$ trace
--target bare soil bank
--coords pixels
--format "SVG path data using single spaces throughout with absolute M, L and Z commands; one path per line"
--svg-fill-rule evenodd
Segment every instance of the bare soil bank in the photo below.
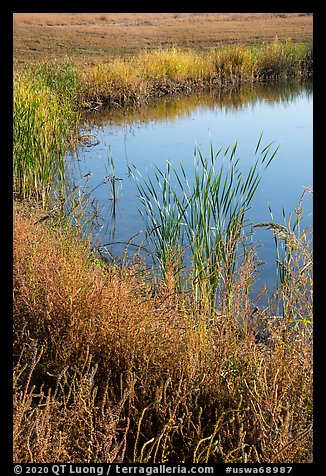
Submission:
M 133 54 L 140 50 L 172 46 L 200 49 L 214 47 L 220 44 L 251 44 L 274 40 L 276 37 L 281 40 L 290 39 L 294 41 L 312 41 L 313 19 L 312 15 L 305 13 L 231 13 L 227 14 L 215 13 L 113 13 L 85 14 L 15 13 L 14 18 L 14 61 L 20 63 L 38 61 L 46 57 L 60 59 L 69 56 L 76 61 L 89 62 L 108 59 L 115 56 Z

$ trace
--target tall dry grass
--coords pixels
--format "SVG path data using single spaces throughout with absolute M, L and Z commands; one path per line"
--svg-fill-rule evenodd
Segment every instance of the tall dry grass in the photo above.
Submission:
M 15 13 L 13 16 L 13 25 L 30 25 L 53 26 L 59 26 L 92 24 L 105 22 L 110 22 L 114 21 L 114 14 L 104 13 L 93 14 L 73 13 Z
M 139 52 L 136 56 L 126 59 L 117 58 L 107 62 L 98 62 L 93 65 L 88 65 L 80 71 L 79 103 L 85 106 L 107 104 L 111 105 L 118 104 L 122 105 L 135 103 L 143 101 L 153 96 L 162 96 L 178 91 L 189 91 L 195 88 L 211 86 L 221 87 L 246 83 L 263 81 L 268 79 L 303 78 L 312 75 L 312 49 L 310 45 L 293 43 L 289 41 L 284 42 L 276 41 L 258 46 L 244 47 L 239 45 L 216 48 L 204 53 L 200 53 L 193 50 L 183 50 L 177 47 Z
M 230 462 L 312 462 L 312 365 L 311 294 L 305 294 L 301 285 L 300 316 L 294 331 L 292 313 L 271 320 L 273 306 L 260 312 L 255 322 L 251 313 L 252 305 L 246 284 L 253 278 L 255 255 L 248 255 L 238 268 L 230 295 L 220 297 L 218 310 L 213 321 L 204 305 L 198 309 L 192 296 L 175 292 L 173 280 L 155 285 L 139 260 L 135 259 L 122 268 L 104 264 L 89 252 L 88 244 L 77 238 L 72 230 L 54 227 L 38 221 L 37 215 L 15 206 L 14 221 L 14 462 Z M 311 281 L 311 267 L 300 264 L 300 280 Z M 304 257 L 310 258 L 303 239 L 296 242 Z M 295 270 L 297 253 L 293 253 L 291 269 Z M 289 288 L 285 293 L 290 305 Z

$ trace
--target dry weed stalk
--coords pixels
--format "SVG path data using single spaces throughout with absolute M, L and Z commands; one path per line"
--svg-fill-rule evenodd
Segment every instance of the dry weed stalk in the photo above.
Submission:
M 255 272 L 253 255 L 248 255 L 236 271 L 228 301 L 221 293 L 218 311 L 214 317 L 197 306 L 189 294 L 171 293 L 153 292 L 150 279 L 133 268 L 105 265 L 90 255 L 86 245 L 71 236 L 71 232 L 49 227 L 15 207 L 14 226 L 14 364 L 14 458 L 16 462 L 209 462 L 310 462 L 312 457 L 311 433 L 312 415 L 312 338 L 310 325 L 294 330 L 289 321 L 273 321 L 269 329 L 269 340 L 257 340 L 255 330 L 250 325 L 251 305 L 246 284 L 251 281 Z M 307 300 L 300 299 L 300 316 L 310 315 L 311 310 Z M 288 305 L 299 302 L 296 296 L 292 302 L 288 295 Z M 265 311 L 266 319 L 272 314 L 272 308 Z M 249 325 L 239 327 L 240 319 Z M 305 246 L 306 240 L 299 240 L 300 246 Z M 174 290 L 173 280 L 169 285 Z

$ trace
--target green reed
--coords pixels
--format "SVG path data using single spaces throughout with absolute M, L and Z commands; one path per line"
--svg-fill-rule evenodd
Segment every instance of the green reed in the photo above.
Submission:
M 36 77 L 49 87 L 52 92 L 60 96 L 63 100 L 70 102 L 72 107 L 74 107 L 77 99 L 77 92 L 79 80 L 79 73 L 77 68 L 71 60 L 67 60 L 62 63 L 57 63 L 59 62 L 46 60 L 33 67 L 33 76 Z
M 78 118 L 72 98 L 62 92 L 58 93 L 59 85 L 55 86 L 48 84 L 41 75 L 36 75 L 35 71 L 26 69 L 16 73 L 14 77 L 13 139 L 14 143 L 13 165 L 14 179 L 14 192 L 16 197 L 26 199 L 34 198 L 42 201 L 44 206 L 59 174 L 64 172 L 64 157 L 68 147 L 72 143 Z
M 262 134 L 255 150 L 253 162 L 246 174 L 240 167 L 240 157 L 236 158 L 237 144 L 226 149 L 223 154 L 222 149 L 215 152 L 211 143 L 209 156 L 205 158 L 197 146 L 194 155 L 195 172 L 191 181 L 180 162 L 179 171 L 168 162 L 164 171 L 154 166 L 154 176 L 143 179 L 140 173 L 134 165 L 129 169 L 135 180 L 143 207 L 140 212 L 145 222 L 147 238 L 153 250 L 155 258 L 159 264 L 164 280 L 172 270 L 178 275 L 187 262 L 187 253 L 191 264 L 191 274 L 197 301 L 203 303 L 206 299 L 214 308 L 219 287 L 223 284 L 224 291 L 229 294 L 236 268 L 236 262 L 240 245 L 246 253 L 245 224 L 245 215 L 261 179 L 261 171 L 267 169 L 278 149 L 271 150 L 272 144 L 261 147 Z

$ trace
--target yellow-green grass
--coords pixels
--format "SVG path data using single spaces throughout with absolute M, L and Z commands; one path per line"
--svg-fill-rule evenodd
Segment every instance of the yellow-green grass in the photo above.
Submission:
M 143 103 L 154 97 L 177 91 L 189 91 L 194 88 L 212 86 L 219 91 L 226 86 L 237 86 L 269 78 L 277 79 L 285 76 L 298 79 L 304 78 L 312 73 L 312 50 L 308 45 L 275 41 L 275 42 L 257 47 L 230 46 L 211 50 L 207 53 L 197 53 L 192 50 L 183 50 L 175 48 L 143 51 L 128 60 L 119 58 L 106 63 L 99 63 L 82 67 L 69 61 L 63 63 L 46 61 L 34 66 L 16 69 L 14 77 L 14 192 L 16 198 L 41 200 L 44 207 L 48 203 L 50 196 L 58 184 L 58 179 L 64 177 L 64 158 L 75 137 L 81 108 L 106 105 L 112 106 Z
M 41 200 L 44 206 L 60 173 L 62 174 L 64 169 L 64 156 L 67 148 L 71 145 L 78 121 L 76 106 L 70 97 L 63 90 L 59 92 L 54 89 L 59 86 L 45 82 L 41 76 L 35 72 L 26 70 L 15 73 L 14 81 L 14 106 L 13 129 L 14 149 L 13 160 L 14 182 L 14 195 L 19 198 Z
M 93 65 L 87 65 L 80 73 L 79 101 L 82 106 L 105 103 L 109 105 L 141 102 L 152 96 L 160 96 L 178 91 L 188 91 L 195 88 L 211 85 L 219 87 L 231 84 L 237 84 L 272 79 L 309 76 L 312 72 L 312 51 L 310 45 L 293 43 L 289 41 L 284 42 L 276 41 L 255 47 L 231 46 L 213 49 L 203 53 L 199 53 L 192 50 L 182 50 L 178 48 L 160 49 L 149 51 L 142 51 L 135 56 L 127 59 L 118 58 L 108 62 L 99 62 Z

